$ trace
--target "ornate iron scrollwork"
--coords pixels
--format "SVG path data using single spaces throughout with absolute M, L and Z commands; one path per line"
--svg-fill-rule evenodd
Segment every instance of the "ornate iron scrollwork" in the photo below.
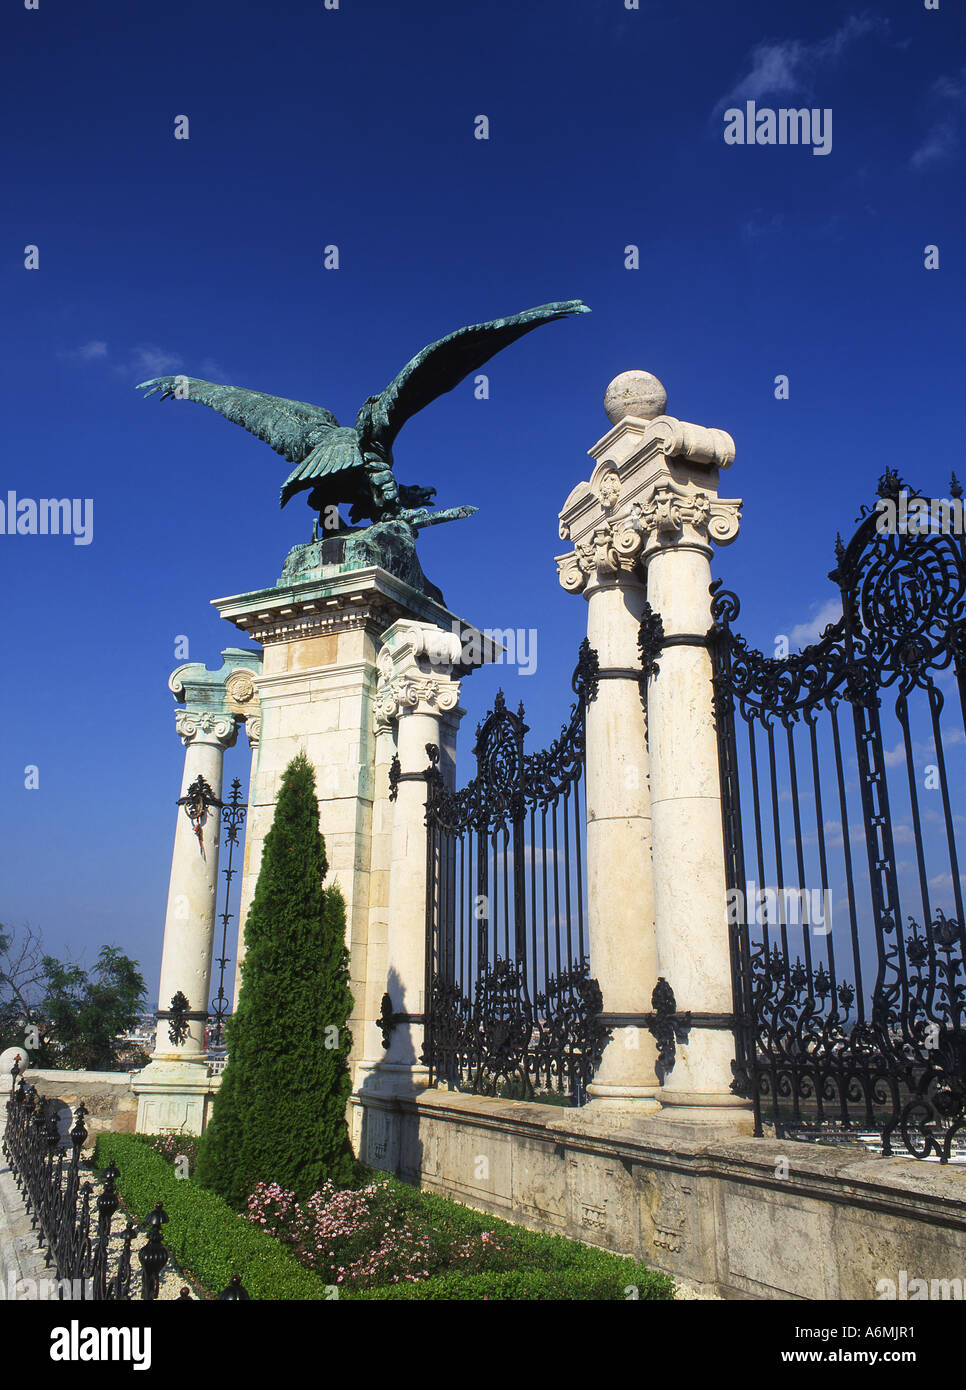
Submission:
M 944 515 L 962 522 L 962 489 L 954 475 L 948 500 L 923 498 L 890 468 L 878 479 L 876 503 L 862 508 L 851 540 L 836 539 L 833 578 L 839 589 L 843 613 L 809 646 L 784 658 L 765 657 L 731 630 L 740 608 L 734 595 L 712 585 L 712 652 L 728 890 L 745 890 L 746 838 L 750 864 L 762 864 L 765 838 L 758 798 L 766 774 L 771 783 L 770 799 L 787 796 L 799 867 L 804 861 L 802 821 L 809 812 L 823 857 L 833 831 L 841 837 L 850 922 L 849 961 L 844 970 L 834 962 L 835 937 L 828 936 L 823 961 L 806 922 L 797 954 L 784 916 L 759 918 L 754 939 L 746 911 L 730 930 L 736 1021 L 735 1091 L 754 1099 L 758 1133 L 766 1106 L 778 1133 L 878 1130 L 887 1154 L 898 1133 L 910 1154 L 946 1161 L 966 1130 L 966 933 L 962 886 L 941 721 L 949 687 L 958 688 L 958 708 L 966 711 L 966 540 L 963 525 L 942 525 Z M 934 762 L 940 831 L 929 844 L 920 804 L 916 717 Z M 896 848 L 900 794 L 910 819 L 906 839 L 917 847 L 914 871 L 904 879 Z M 749 779 L 754 793 L 753 826 L 742 829 L 741 787 Z M 899 742 L 891 749 L 882 729 L 893 710 L 900 730 Z M 926 850 L 943 855 L 949 873 L 926 872 Z M 850 780 L 857 781 L 862 819 L 849 819 Z M 791 775 L 786 787 L 776 773 L 780 738 Z M 924 908 L 917 918 L 899 909 L 903 896 L 916 896 Z M 740 768 L 736 727 L 743 725 L 749 766 Z M 854 873 L 863 843 L 869 876 L 863 884 Z M 803 765 L 812 772 L 808 801 L 797 783 Z M 776 804 L 771 838 L 778 844 L 783 833 Z M 796 762 L 796 729 L 810 751 Z M 949 894 L 952 912 L 934 906 L 936 896 Z M 889 768 L 901 766 L 890 796 Z M 843 745 L 851 724 L 854 752 Z
M 599 666 L 596 654 L 585 639 L 571 680 L 576 699 L 559 737 L 538 753 L 525 752 L 525 712 L 508 710 L 502 690 L 478 729 L 474 750 L 477 775 L 458 792 L 447 791 L 438 772 L 429 778 L 427 805 L 427 1023 L 423 1056 L 432 1078 L 485 1094 L 529 1098 L 554 1090 L 579 1103 L 600 1059 L 608 1031 L 600 1024 L 599 988 L 590 975 L 584 936 L 581 782 L 583 771 L 585 710 L 596 695 Z
M 578 649 L 578 660 L 572 678 L 572 687 L 574 692 L 585 705 L 596 699 L 598 690 L 599 660 L 597 650 L 591 646 L 589 639 L 583 638 Z
M 222 808 L 223 802 L 216 797 L 210 785 L 200 773 L 183 796 L 178 799 L 177 804 L 184 807 L 187 815 L 193 824 L 203 819 L 211 808 Z
M 183 992 L 177 991 L 172 998 L 167 1016 L 169 1024 L 168 1031 L 169 1039 L 174 1046 L 181 1046 L 189 1034 L 190 1002 Z
M 652 609 L 650 602 L 645 602 L 638 637 L 638 644 L 642 665 L 642 692 L 646 692 L 646 682 L 648 678 L 659 673 L 657 658 L 665 641 L 663 621 L 660 613 Z
M 225 842 L 228 848 L 227 863 L 223 871 L 225 880 L 224 911 L 220 914 L 223 929 L 220 955 L 216 959 L 219 970 L 217 993 L 210 1002 L 210 1028 L 208 1042 L 210 1047 L 219 1048 L 223 1045 L 227 1020 L 231 1012 L 231 1004 L 224 987 L 225 972 L 229 959 L 227 952 L 227 934 L 233 914 L 229 909 L 233 879 L 237 871 L 234 867 L 234 853 L 238 843 L 239 831 L 247 818 L 247 807 L 242 799 L 240 778 L 235 777 L 232 782 L 230 799 L 222 808 L 222 823 L 225 830 Z
M 376 1022 L 382 1034 L 382 1045 L 384 1049 L 389 1047 L 392 1033 L 397 1026 L 402 1023 L 425 1023 L 425 1014 L 410 1013 L 393 1010 L 391 996 L 386 992 L 382 995 L 380 1017 Z
M 659 1081 L 663 1084 L 674 1065 L 676 1054 L 676 1043 L 687 1044 L 691 1025 L 691 1013 L 678 1011 L 673 990 L 665 978 L 659 977 L 652 993 L 651 1002 L 653 1014 L 648 1027 L 658 1047 L 658 1056 L 655 1068 Z
M 390 1043 L 392 1031 L 396 1025 L 396 1020 L 389 994 L 385 992 L 382 997 L 380 1015 L 377 1024 L 381 1031 L 383 1048 L 387 1049 Z

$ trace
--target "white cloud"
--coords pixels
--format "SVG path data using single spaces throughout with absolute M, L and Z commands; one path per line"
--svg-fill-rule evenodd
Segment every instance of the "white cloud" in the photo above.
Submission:
M 715 115 L 734 103 L 770 96 L 786 97 L 809 92 L 819 71 L 839 61 L 852 44 L 871 33 L 886 33 L 889 22 L 870 14 L 852 15 L 835 31 L 825 38 L 812 41 L 793 39 L 761 42 L 751 51 L 749 69 L 720 100 L 715 107 Z
M 182 365 L 182 357 L 178 354 L 167 351 L 154 345 L 142 345 L 135 348 L 130 364 L 119 370 L 137 374 L 145 378 L 162 375 Z
M 962 68 L 958 74 L 941 76 L 932 84 L 929 105 L 936 114 L 932 125 L 925 137 L 910 157 L 910 167 L 918 171 L 952 162 L 958 156 L 961 146 L 960 127 L 962 119 L 962 109 L 966 103 L 966 68 Z
M 169 373 L 183 364 L 181 355 L 149 343 L 139 345 L 121 356 L 111 353 L 107 342 L 99 339 L 91 339 L 76 348 L 57 353 L 60 358 L 76 362 L 105 362 L 115 374 L 126 376 L 136 376 L 138 380 Z M 205 359 L 205 368 L 216 368 L 218 364 L 209 359 Z
M 92 339 L 74 349 L 58 352 L 58 356 L 64 359 L 79 361 L 92 361 L 106 358 L 108 354 L 108 344 L 102 340 Z
M 836 599 L 829 599 L 812 618 L 793 627 L 789 634 L 789 643 L 792 650 L 810 645 L 818 641 L 827 626 L 838 621 L 842 614 L 840 601 Z

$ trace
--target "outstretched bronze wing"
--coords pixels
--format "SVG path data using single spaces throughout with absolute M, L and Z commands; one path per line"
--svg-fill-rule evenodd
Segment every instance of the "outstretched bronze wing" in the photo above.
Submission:
M 580 299 L 545 304 L 511 316 L 459 329 L 424 349 L 411 359 L 372 405 L 371 423 L 372 437 L 387 451 L 405 422 L 439 396 L 452 390 L 472 372 L 482 366 L 495 354 L 525 334 L 546 323 L 571 315 L 591 312 Z
M 135 389 L 144 390 L 147 397 L 159 391 L 162 399 L 175 396 L 178 385 L 186 386 L 187 394 L 184 398 L 207 406 L 262 440 L 291 463 L 300 463 L 339 426 L 333 413 L 321 407 L 232 386 L 217 384 L 189 377 L 164 376 L 142 383 Z M 354 431 L 338 430 L 339 434 L 354 434 Z

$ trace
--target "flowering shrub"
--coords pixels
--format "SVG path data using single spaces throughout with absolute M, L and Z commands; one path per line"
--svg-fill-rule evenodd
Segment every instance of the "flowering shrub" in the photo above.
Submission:
M 277 1184 L 258 1184 L 247 1202 L 246 1218 L 289 1245 L 303 1263 L 331 1283 L 359 1288 L 427 1279 L 442 1270 L 455 1268 L 472 1272 L 501 1266 L 505 1251 L 492 1231 L 448 1236 L 432 1228 L 417 1212 L 409 1210 L 389 1182 L 377 1179 L 357 1189 L 338 1190 L 328 1181 L 303 1204 Z
M 188 1173 L 193 1172 L 195 1165 L 198 1149 L 198 1138 L 194 1136 L 172 1135 L 164 1135 L 155 1139 L 151 1146 L 153 1150 L 173 1164 L 180 1158 L 184 1157 L 188 1158 Z

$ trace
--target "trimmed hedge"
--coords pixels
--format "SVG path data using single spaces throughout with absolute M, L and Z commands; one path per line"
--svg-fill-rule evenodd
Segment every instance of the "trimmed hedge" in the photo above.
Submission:
M 356 1292 L 350 1290 L 340 1291 L 340 1299 L 348 1301 L 471 1301 L 476 1300 L 505 1301 L 571 1301 L 575 1300 L 622 1301 L 635 1297 L 640 1300 L 670 1300 L 674 1298 L 672 1281 L 649 1271 L 637 1271 L 638 1283 L 631 1278 L 632 1271 L 618 1274 L 574 1269 L 550 1272 L 535 1269 L 469 1274 L 450 1273 L 425 1280 L 383 1286 Z
M 256 1300 L 324 1300 L 329 1297 L 324 1281 L 300 1264 L 280 1242 L 239 1217 L 222 1199 L 191 1181 L 177 1178 L 171 1163 L 152 1150 L 150 1137 L 102 1132 L 97 1136 L 94 1163 L 103 1170 L 112 1160 L 120 1171 L 117 1187 L 124 1201 L 135 1216 L 143 1218 L 160 1199 L 170 1219 L 162 1231 L 164 1241 L 176 1259 L 214 1297 L 227 1286 L 233 1274 L 238 1273 L 246 1290 Z
M 442 1235 L 460 1237 L 492 1230 L 503 1248 L 499 1267 L 478 1274 L 454 1270 L 427 1279 L 355 1290 L 340 1286 L 339 1299 L 346 1301 L 626 1301 L 673 1301 L 675 1286 L 670 1277 L 650 1270 L 630 1257 L 613 1254 L 557 1235 L 535 1232 L 414 1187 L 384 1173 L 361 1170 L 361 1182 L 377 1176 L 389 1185 L 399 1210 Z M 190 1180 L 178 1179 L 170 1162 L 153 1150 L 151 1136 L 102 1133 L 96 1139 L 95 1164 L 102 1169 L 112 1160 L 121 1172 L 117 1186 L 128 1208 L 142 1217 L 161 1199 L 170 1219 L 163 1229 L 164 1240 L 180 1264 L 215 1296 L 237 1272 L 254 1300 L 330 1300 L 332 1287 L 302 1265 L 284 1245 L 237 1214 L 224 1200 Z

